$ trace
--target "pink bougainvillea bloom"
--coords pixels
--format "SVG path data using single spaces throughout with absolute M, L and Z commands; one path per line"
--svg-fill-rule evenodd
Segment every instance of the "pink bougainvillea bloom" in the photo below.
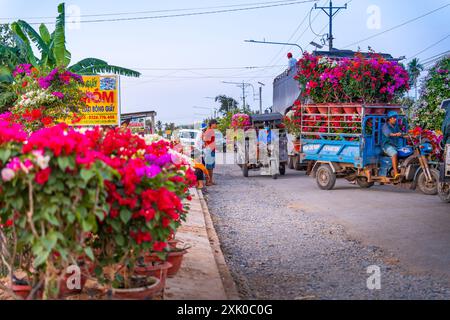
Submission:
M 52 95 L 58 97 L 56 98 L 62 99 L 64 98 L 64 94 L 60 92 L 52 92 Z
M 1 172 L 2 180 L 6 182 L 11 181 L 15 176 L 15 171 L 9 168 L 3 168 Z

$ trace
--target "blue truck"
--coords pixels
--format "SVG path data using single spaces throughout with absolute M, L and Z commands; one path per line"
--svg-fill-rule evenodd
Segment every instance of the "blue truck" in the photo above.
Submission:
M 387 112 L 392 109 L 398 110 L 400 106 L 382 105 L 375 108 L 386 110 L 384 114 L 375 114 L 371 111 L 374 107 L 361 105 L 361 114 L 333 114 L 329 105 L 328 114 L 308 114 L 305 109 L 303 114 L 310 119 L 314 117 L 320 117 L 324 122 L 319 131 L 313 120 L 313 125 L 308 124 L 309 121 L 302 121 L 301 135 L 302 147 L 300 161 L 313 163 L 311 174 L 315 179 L 320 189 L 327 190 L 333 189 L 337 178 L 344 178 L 351 182 L 355 181 L 361 188 L 369 188 L 376 183 L 387 184 L 410 184 L 412 189 L 418 188 L 423 194 L 437 195 L 439 177 L 438 164 L 431 162 L 430 156 L 433 150 L 431 143 L 421 138 L 417 141 L 406 134 L 408 130 L 407 117 L 399 115 L 397 124 L 405 134 L 397 138 L 396 144 L 398 155 L 398 164 L 399 176 L 394 176 L 391 157 L 384 153 L 382 146 L 382 129 L 387 120 Z M 333 117 L 340 117 L 353 126 L 353 133 L 342 133 L 341 121 L 337 123 L 332 121 Z

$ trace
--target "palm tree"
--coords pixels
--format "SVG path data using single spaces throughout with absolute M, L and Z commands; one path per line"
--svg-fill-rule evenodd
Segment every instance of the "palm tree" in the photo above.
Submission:
M 228 112 L 232 110 L 237 109 L 238 103 L 234 98 L 226 96 L 227 95 L 219 95 L 215 97 L 215 102 L 219 102 L 221 106 L 220 105 L 219 112 L 220 112 L 225 115 Z
M 414 86 L 415 90 L 415 99 L 417 102 L 417 85 L 420 74 L 424 69 L 424 68 L 422 64 L 421 65 L 418 58 L 414 58 L 408 63 L 407 68 L 409 74 L 410 80 L 410 85 Z
M 56 67 L 66 67 L 68 70 L 81 75 L 89 75 L 101 73 L 111 73 L 134 77 L 139 77 L 140 73 L 133 70 L 108 64 L 106 61 L 95 58 L 86 58 L 70 66 L 71 58 L 71 54 L 66 48 L 65 25 L 65 5 L 62 3 L 58 5 L 58 11 L 59 15 L 56 19 L 55 29 L 51 34 L 45 25 L 41 24 L 38 32 L 31 27 L 27 22 L 20 20 L 11 24 L 12 31 L 22 40 L 27 52 L 27 61 L 35 67 L 44 70 L 50 70 Z M 41 55 L 40 59 L 34 56 L 31 45 L 33 43 L 37 48 Z

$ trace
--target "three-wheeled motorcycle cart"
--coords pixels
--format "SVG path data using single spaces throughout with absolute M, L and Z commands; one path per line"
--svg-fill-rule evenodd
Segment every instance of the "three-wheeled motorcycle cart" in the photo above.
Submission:
M 250 170 L 259 170 L 262 175 L 269 175 L 276 179 L 280 175 L 284 175 L 286 171 L 286 167 L 288 159 L 287 142 L 287 133 L 282 123 L 283 117 L 280 113 L 267 113 L 263 114 L 255 114 L 250 116 L 251 123 L 251 127 L 242 132 L 243 136 L 236 139 L 237 162 L 241 168 L 244 176 L 248 177 Z

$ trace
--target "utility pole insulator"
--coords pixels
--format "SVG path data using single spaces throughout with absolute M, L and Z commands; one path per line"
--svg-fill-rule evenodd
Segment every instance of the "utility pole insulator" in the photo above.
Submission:
M 333 18 L 337 13 L 339 10 L 343 9 L 347 9 L 347 4 L 344 5 L 346 6 L 340 7 L 335 7 L 332 5 L 332 1 L 330 0 L 329 5 L 328 7 L 318 7 L 316 3 L 313 9 L 321 9 L 329 18 L 329 32 L 328 37 L 329 47 L 329 51 L 331 52 L 333 48 L 333 39 L 332 26 Z

